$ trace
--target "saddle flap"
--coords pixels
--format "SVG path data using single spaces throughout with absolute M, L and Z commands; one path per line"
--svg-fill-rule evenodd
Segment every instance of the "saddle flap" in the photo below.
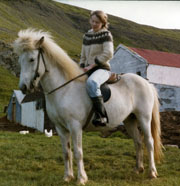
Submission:
M 119 74 L 115 74 L 117 73 L 112 72 L 110 77 L 105 83 L 100 86 L 102 87 L 100 87 L 104 102 L 106 102 L 110 99 L 111 95 L 111 90 L 108 84 L 113 84 L 117 82 L 121 79 L 121 75 Z
M 103 98 L 104 103 L 105 102 L 109 100 L 111 96 L 111 92 L 110 88 L 107 83 L 105 83 L 100 86 L 102 87 L 100 87 Z

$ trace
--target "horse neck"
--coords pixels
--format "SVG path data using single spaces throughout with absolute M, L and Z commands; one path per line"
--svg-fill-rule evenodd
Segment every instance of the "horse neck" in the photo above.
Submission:
M 43 89 L 46 93 L 51 91 L 58 87 L 59 86 L 63 84 L 67 81 L 63 73 L 57 66 L 57 65 L 51 63 L 46 59 L 45 58 L 47 68 L 48 70 L 41 79 L 40 82 Z

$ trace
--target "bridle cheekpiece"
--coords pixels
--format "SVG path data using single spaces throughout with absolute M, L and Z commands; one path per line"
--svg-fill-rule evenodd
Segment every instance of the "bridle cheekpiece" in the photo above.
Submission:
M 38 49 L 37 63 L 37 66 L 35 72 L 34 78 L 33 79 L 34 81 L 40 76 L 38 71 L 39 71 L 40 57 L 41 57 L 45 68 L 45 72 L 48 72 L 45 61 L 43 54 L 43 50 L 40 46 Z

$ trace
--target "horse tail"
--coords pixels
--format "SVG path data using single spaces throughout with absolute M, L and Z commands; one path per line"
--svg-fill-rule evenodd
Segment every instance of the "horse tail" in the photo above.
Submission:
M 163 147 L 161 140 L 161 130 L 160 121 L 159 104 L 158 95 L 157 91 L 153 85 L 152 86 L 154 94 L 154 104 L 152 113 L 151 130 L 152 136 L 154 140 L 154 156 L 156 161 L 160 162 L 163 157 L 163 153 L 162 149 Z

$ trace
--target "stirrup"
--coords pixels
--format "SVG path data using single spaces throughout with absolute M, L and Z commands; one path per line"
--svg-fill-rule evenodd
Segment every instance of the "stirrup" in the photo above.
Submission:
M 107 118 L 105 117 L 101 117 L 99 118 L 94 118 L 92 121 L 93 125 L 97 126 L 95 127 L 102 126 L 106 126 L 107 120 Z

